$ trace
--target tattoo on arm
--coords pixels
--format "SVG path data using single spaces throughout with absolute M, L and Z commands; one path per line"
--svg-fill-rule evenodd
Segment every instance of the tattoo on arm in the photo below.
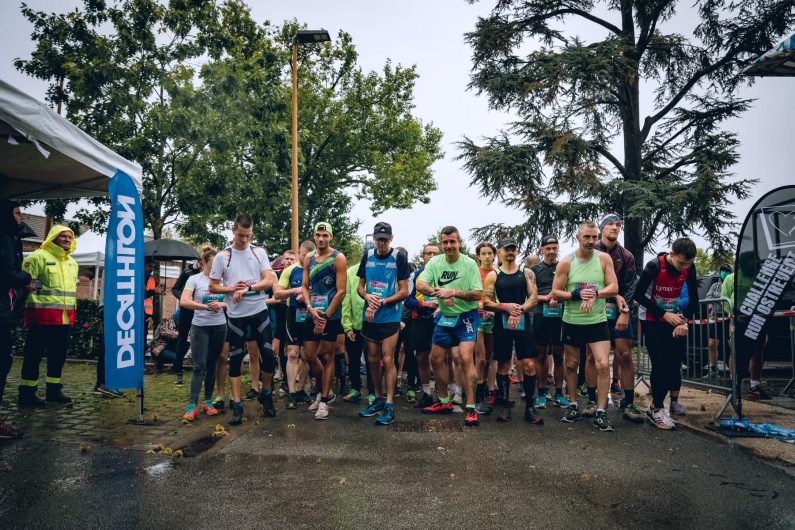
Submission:
M 538 294 L 536 282 L 536 278 L 535 274 L 531 269 L 525 268 L 524 273 L 528 288 L 528 299 L 530 302 L 530 308 L 536 305 L 538 301 Z

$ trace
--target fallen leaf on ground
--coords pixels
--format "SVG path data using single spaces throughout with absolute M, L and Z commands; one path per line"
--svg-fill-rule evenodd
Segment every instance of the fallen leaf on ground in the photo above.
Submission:
M 173 450 L 170 448 L 165 448 L 158 453 L 164 455 L 169 455 L 173 454 Z
M 316 463 L 319 464 L 320 464 L 322 460 L 320 459 L 322 458 L 317 458 Z
M 9 472 L 13 470 L 13 468 L 11 465 L 5 464 L 3 468 L 3 471 L 8 473 Z
M 582 475 L 581 473 L 580 479 L 584 481 L 587 481 L 592 479 L 592 477 L 591 475 L 587 473 L 583 473 Z
M 457 477 L 456 476 L 455 473 L 451 473 L 450 475 L 450 479 L 453 480 Z
M 182 457 L 184 453 L 183 452 L 182 450 L 177 450 L 172 453 L 173 458 L 174 457 L 178 457 L 176 458 Z
M 224 426 L 220 424 L 216 424 L 215 429 L 216 432 L 220 432 L 225 431 L 225 430 Z
M 85 453 L 89 452 L 90 448 L 90 445 L 83 443 L 81 443 L 79 447 L 80 447 L 81 452 Z
M 339 482 L 340 485 L 346 485 L 347 483 L 346 479 L 345 478 L 341 478 Z
M 148 449 L 150 450 L 146 451 L 146 455 L 154 455 L 155 453 L 156 452 L 152 449 Z
M 292 424 L 288 424 L 287 427 L 290 428 L 295 428 L 296 426 L 297 425 L 290 423 Z

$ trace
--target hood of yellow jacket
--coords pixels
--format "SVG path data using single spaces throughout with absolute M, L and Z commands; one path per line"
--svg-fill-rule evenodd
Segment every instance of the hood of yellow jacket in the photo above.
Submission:
M 68 259 L 70 254 L 74 253 L 76 246 L 76 237 L 72 229 L 63 225 L 54 225 L 50 230 L 45 240 L 42 244 L 42 248 L 48 251 L 61 259 Z M 63 231 L 67 231 L 71 233 L 73 237 L 70 249 L 68 252 L 53 242 Z

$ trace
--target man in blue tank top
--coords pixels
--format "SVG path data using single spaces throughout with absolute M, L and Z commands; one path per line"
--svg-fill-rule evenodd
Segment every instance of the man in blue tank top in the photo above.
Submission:
M 306 319 L 303 331 L 304 350 L 303 355 L 310 368 L 311 373 L 321 385 L 321 390 L 308 410 L 316 412 L 315 419 L 323 420 L 328 418 L 328 404 L 337 397 L 331 392 L 331 386 L 334 379 L 334 356 L 344 336 L 341 321 L 341 308 L 346 289 L 346 272 L 347 264 L 345 255 L 330 246 L 333 235 L 332 226 L 326 222 L 318 222 L 314 228 L 314 239 L 317 250 L 305 256 L 303 267 L 302 296 L 311 318 Z
M 357 292 L 365 302 L 361 334 L 365 341 L 369 368 L 374 387 L 376 398 L 371 405 L 359 412 L 361 417 L 371 417 L 380 413 L 375 425 L 388 425 L 394 421 L 394 393 L 397 380 L 397 370 L 394 360 L 394 355 L 399 334 L 404 300 L 408 297 L 408 283 L 409 273 L 408 258 L 406 253 L 390 247 L 393 237 L 391 224 L 380 222 L 375 225 L 373 235 L 376 247 L 363 255 L 357 274 L 359 280 Z M 382 360 L 385 380 L 382 382 Z

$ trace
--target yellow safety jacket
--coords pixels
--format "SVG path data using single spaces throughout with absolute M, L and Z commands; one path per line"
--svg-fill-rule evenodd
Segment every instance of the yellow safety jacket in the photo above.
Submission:
M 73 325 L 75 320 L 77 287 L 79 266 L 71 256 L 76 247 L 76 239 L 71 229 L 62 225 L 54 225 L 41 247 L 23 260 L 23 269 L 30 274 L 33 280 L 40 282 L 40 286 L 27 297 L 24 314 L 26 325 Z M 54 243 L 58 235 L 65 231 L 72 232 L 73 238 L 70 250 L 66 251 Z

